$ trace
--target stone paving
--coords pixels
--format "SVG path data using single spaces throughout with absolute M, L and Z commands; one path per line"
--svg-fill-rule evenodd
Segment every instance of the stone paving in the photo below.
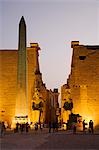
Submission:
M 36 131 L 38 132 L 32 131 L 28 133 L 13 133 L 9 132 L 4 135 L 4 136 L 0 138 L 0 150 L 57 150 L 55 149 L 62 150 L 82 150 L 99 150 L 99 135 L 98 133 L 92 134 L 87 134 L 89 133 L 84 134 L 80 132 L 76 134 L 74 134 L 70 131 L 63 131 L 48 133 L 48 129 L 41 131 Z

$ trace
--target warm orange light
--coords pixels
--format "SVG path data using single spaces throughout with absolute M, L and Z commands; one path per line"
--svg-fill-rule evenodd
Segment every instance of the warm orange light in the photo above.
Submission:
M 85 120 L 86 123 L 89 124 L 89 121 L 92 120 L 94 124 L 94 126 L 95 128 L 98 124 L 99 126 L 99 121 L 98 116 L 85 115 L 82 116 L 83 120 Z
M 89 123 L 90 119 L 91 120 L 95 121 L 94 120 L 92 117 L 92 116 L 85 115 L 84 117 L 83 115 L 83 119 L 87 122 L 85 123 Z

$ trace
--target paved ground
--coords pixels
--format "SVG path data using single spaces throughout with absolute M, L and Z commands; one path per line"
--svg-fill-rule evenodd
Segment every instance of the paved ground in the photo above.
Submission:
M 6 135 L 1 138 L 0 139 L 0 150 L 50 150 L 57 150 L 55 149 L 62 150 L 71 150 L 69 149 L 76 150 L 99 150 L 99 134 L 96 133 L 92 135 L 87 133 L 87 134 L 80 133 L 74 134 L 72 132 L 62 131 L 57 132 L 53 133 L 48 133 L 48 130 L 43 130 L 41 133 L 41 131 L 25 133 L 6 133 Z

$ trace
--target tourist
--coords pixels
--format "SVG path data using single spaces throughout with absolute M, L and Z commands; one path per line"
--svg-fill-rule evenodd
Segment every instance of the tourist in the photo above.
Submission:
M 22 134 L 24 130 L 24 124 L 20 124 L 20 130 Z
M 2 137 L 4 134 L 6 129 L 4 123 L 5 122 L 0 122 L 0 136 Z
M 52 126 L 51 121 L 49 121 L 49 133 L 51 133 L 51 128 Z
M 35 131 L 39 130 L 38 129 L 38 123 L 35 123 Z
M 55 132 L 56 124 L 57 123 L 53 122 L 53 132 Z
M 40 129 L 42 132 L 43 127 L 43 123 L 40 123 Z
M 76 134 L 76 123 L 74 122 L 72 126 L 73 130 L 73 134 Z
M 16 126 L 15 132 L 18 132 L 19 130 L 19 123 L 17 121 Z
M 27 133 L 29 129 L 29 125 L 27 121 L 26 126 L 26 131 Z
M 57 121 L 55 127 L 56 125 L 56 132 L 58 132 L 58 129 L 59 125 Z
M 84 119 L 82 123 L 83 125 L 83 133 L 85 133 L 86 129 L 87 122 L 86 124 L 85 120 Z
M 94 131 L 93 126 L 93 122 L 94 121 L 90 120 L 89 125 L 89 133 L 93 133 Z
M 0 122 L 0 138 L 2 135 L 2 122 Z

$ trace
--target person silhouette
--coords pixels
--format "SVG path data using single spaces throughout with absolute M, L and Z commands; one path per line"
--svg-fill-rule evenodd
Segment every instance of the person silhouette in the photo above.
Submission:
M 50 120 L 49 123 L 49 133 L 51 133 L 52 124 Z
M 90 120 L 89 125 L 89 132 L 92 133 L 94 132 L 93 126 L 93 122 L 94 121 Z
M 84 133 L 86 128 L 85 127 L 86 124 L 84 119 L 82 123 L 83 123 L 83 131 Z

